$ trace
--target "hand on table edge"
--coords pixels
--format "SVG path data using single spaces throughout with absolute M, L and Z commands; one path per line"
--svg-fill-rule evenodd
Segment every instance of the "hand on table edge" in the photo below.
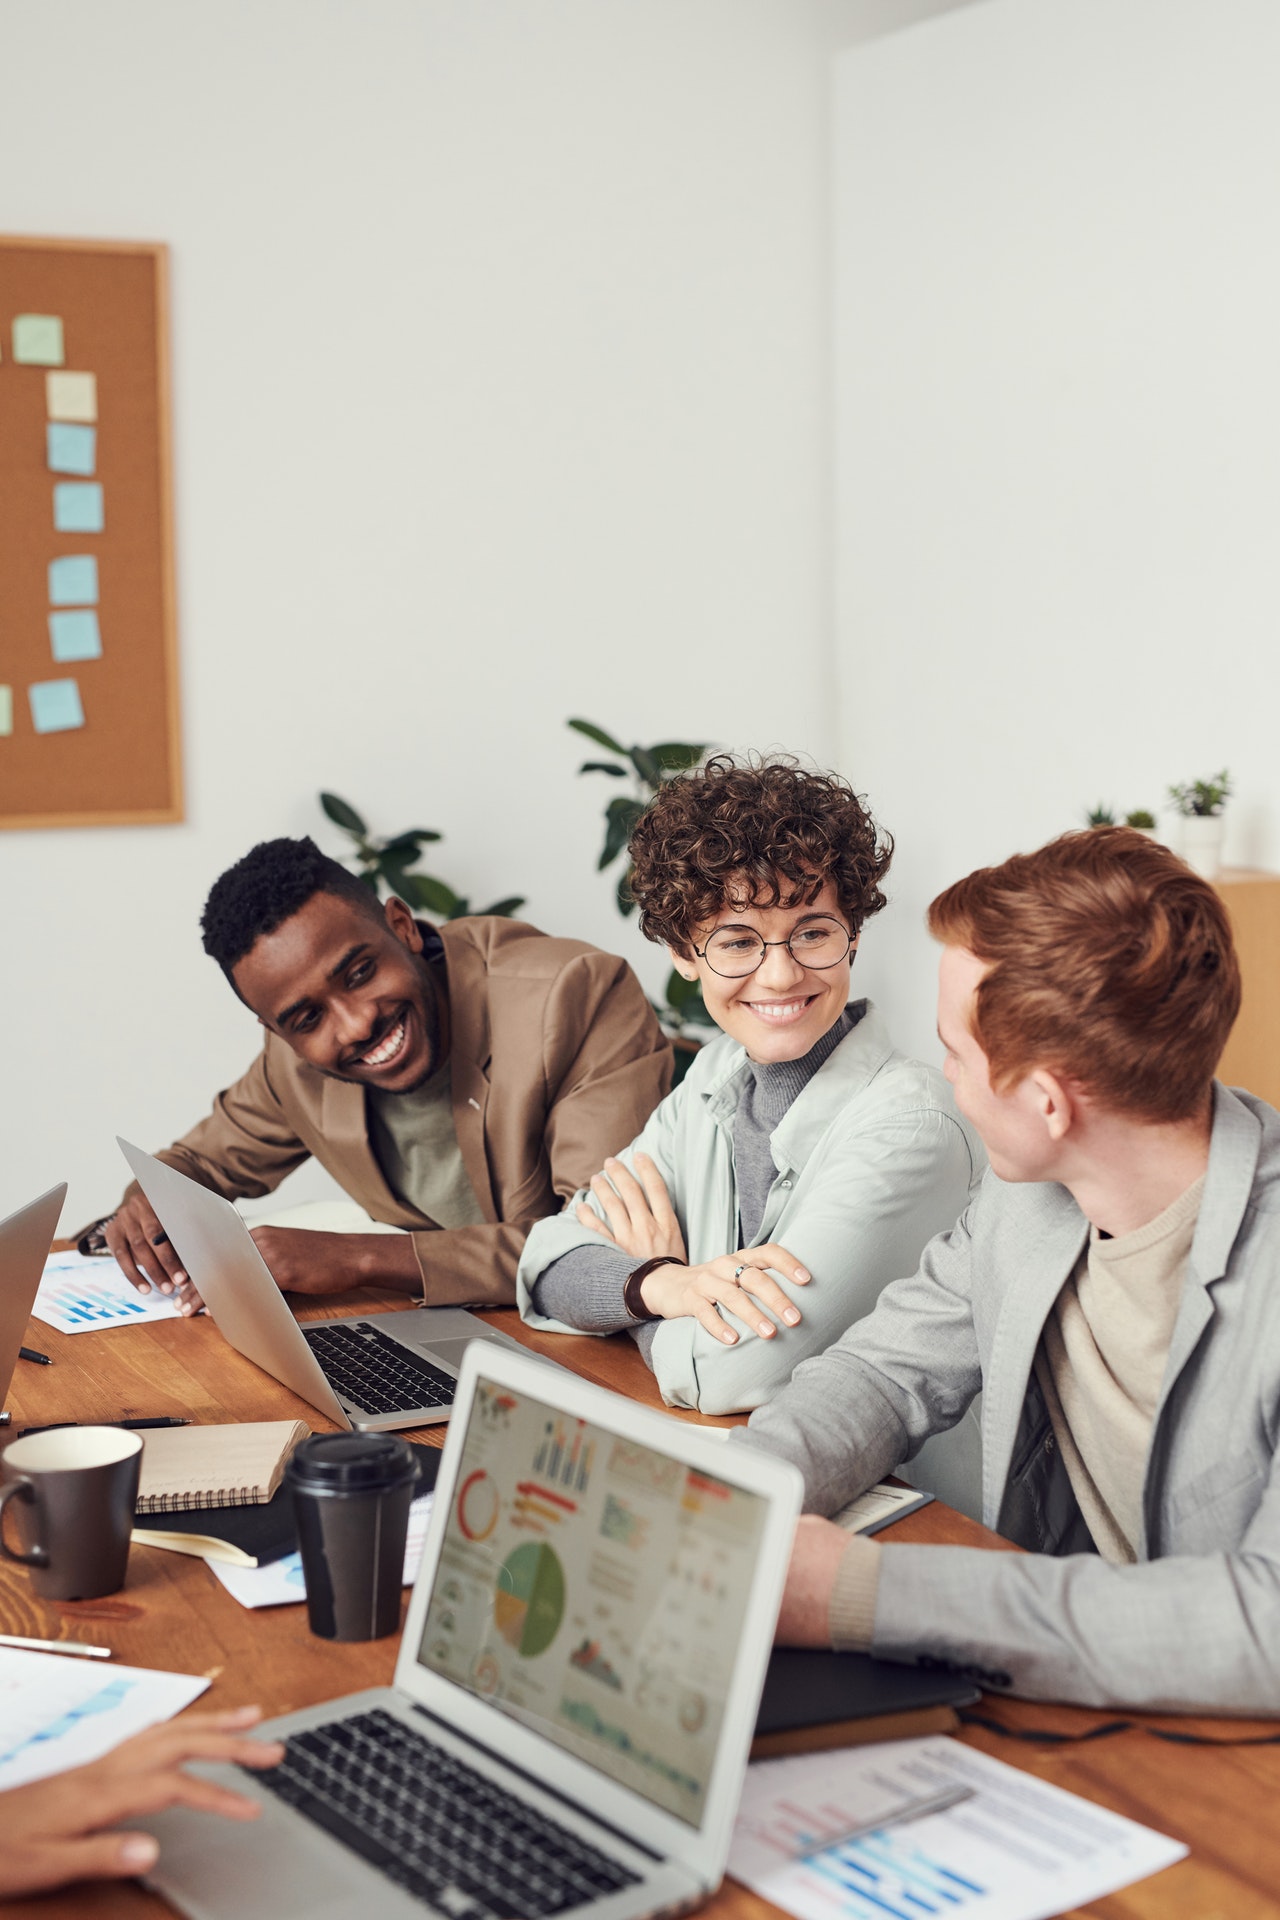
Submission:
M 156 1841 L 147 1833 L 98 1831 L 115 1823 L 180 1805 L 237 1820 L 254 1820 L 261 1810 L 254 1801 L 184 1772 L 185 1761 L 229 1762 L 257 1769 L 273 1768 L 284 1757 L 281 1744 L 247 1739 L 247 1731 L 263 1717 L 258 1707 L 247 1707 L 228 1712 L 189 1714 L 138 1734 L 94 1762 L 0 1793 L 0 1819 L 7 1837 L 0 1855 L 0 1900 L 15 1899 L 86 1879 L 132 1877 L 150 1870 L 159 1855 Z

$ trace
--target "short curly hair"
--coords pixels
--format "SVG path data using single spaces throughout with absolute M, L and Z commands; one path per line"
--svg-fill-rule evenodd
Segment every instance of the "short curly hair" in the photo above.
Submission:
M 879 827 L 849 783 L 835 773 L 808 771 L 792 756 L 738 758 L 721 753 L 697 770 L 666 782 L 638 820 L 630 842 L 630 891 L 640 910 L 640 926 L 646 937 L 689 957 L 694 932 L 727 906 L 788 907 L 812 902 L 830 880 L 853 934 L 887 903 L 881 885 L 892 859 L 893 839 Z
M 261 936 L 272 933 L 320 891 L 334 894 L 381 918 L 382 909 L 375 893 L 352 873 L 320 850 L 309 836 L 298 839 L 282 837 L 259 843 L 214 882 L 200 918 L 204 951 L 217 962 L 234 987 L 233 970 Z

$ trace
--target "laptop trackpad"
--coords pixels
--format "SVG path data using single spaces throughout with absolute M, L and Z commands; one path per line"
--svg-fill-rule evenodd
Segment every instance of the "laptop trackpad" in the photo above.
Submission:
M 460 1371 L 464 1354 L 468 1345 L 477 1340 L 482 1341 L 490 1338 L 481 1325 L 475 1333 L 464 1338 L 452 1339 L 432 1339 L 421 1343 L 421 1350 L 430 1357 L 441 1360 L 448 1366 Z M 497 1343 L 505 1345 L 510 1343 L 499 1335 Z

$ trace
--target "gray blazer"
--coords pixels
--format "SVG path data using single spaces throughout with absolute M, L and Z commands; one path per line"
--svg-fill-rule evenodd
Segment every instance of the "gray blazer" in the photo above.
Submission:
M 874 1311 L 824 1354 L 798 1366 L 791 1385 L 734 1436 L 795 1461 L 805 1476 L 808 1509 L 830 1515 L 957 1419 L 983 1389 L 983 1516 L 990 1527 L 1035 1552 L 1021 1557 L 965 1548 L 886 1544 L 881 1557 L 873 1651 L 889 1658 L 946 1665 L 1025 1696 L 1157 1710 L 1280 1714 L 1280 1114 L 1260 1100 L 1218 1084 L 1204 1193 L 1144 1471 L 1144 1536 L 1137 1565 L 1111 1566 L 1092 1549 L 1031 1368 L 1046 1316 L 1085 1246 L 1089 1224 L 1067 1191 L 1057 1183 L 1007 1184 L 991 1174 L 956 1228 L 929 1243 L 916 1274 L 885 1289 Z

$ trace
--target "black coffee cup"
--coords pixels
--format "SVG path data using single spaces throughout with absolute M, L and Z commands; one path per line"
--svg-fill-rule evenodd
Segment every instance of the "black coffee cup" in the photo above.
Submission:
M 143 1443 L 140 1434 L 113 1428 L 86 1426 L 52 1430 L 13 1440 L 0 1457 L 0 1554 L 30 1569 L 33 1588 L 40 1597 L 58 1600 L 87 1600 L 115 1593 L 124 1585 L 139 1479 Z M 6 1517 L 12 1512 L 22 1550 L 12 1548 L 4 1537 Z
M 285 1473 L 294 1500 L 311 1632 L 322 1638 L 358 1642 L 383 1637 L 398 1630 L 408 1515 L 420 1469 L 409 1444 L 392 1434 L 314 1434 L 294 1451 Z

